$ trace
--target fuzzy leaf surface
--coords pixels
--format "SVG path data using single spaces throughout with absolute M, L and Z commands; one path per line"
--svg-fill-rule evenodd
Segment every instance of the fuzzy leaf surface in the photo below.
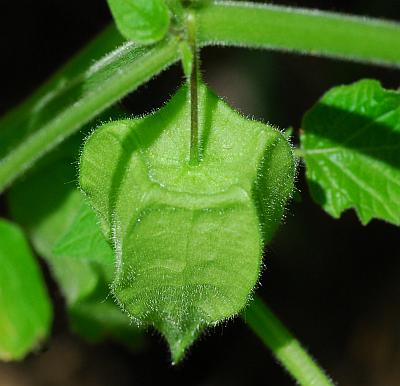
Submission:
M 204 328 L 237 314 L 246 304 L 259 276 L 263 243 L 269 240 L 280 222 L 286 201 L 293 188 L 294 166 L 292 150 L 280 132 L 267 125 L 244 118 L 203 86 L 199 89 L 200 133 L 200 165 L 189 165 L 190 112 L 186 86 L 182 88 L 165 107 L 153 114 L 142 118 L 112 122 L 101 127 L 90 136 L 85 144 L 80 163 L 80 184 L 99 216 L 104 234 L 113 241 L 117 256 L 117 269 L 112 291 L 122 307 L 138 324 L 151 324 L 163 334 L 169 344 L 174 362 L 179 361 L 187 348 Z
M 21 230 L 16 225 L 4 220 L 0 220 L 0 360 L 20 360 L 30 351 L 36 348 L 43 339 L 48 335 L 52 318 L 52 309 L 43 278 L 38 265 Z
M 170 19 L 169 11 L 167 5 L 164 0 L 107 0 L 117 26 L 122 35 L 131 40 L 139 44 L 152 44 L 162 39 L 166 34 L 168 30 Z
M 305 116 L 303 122 L 304 135 L 300 136 L 305 160 L 307 177 L 312 196 L 328 213 L 337 218 L 347 209 L 354 208 L 363 225 L 375 218 L 385 220 L 393 224 L 400 225 L 400 93 L 382 88 L 378 81 L 371 80 L 363 80 L 351 85 L 336 87 L 325 94 L 322 98 Z

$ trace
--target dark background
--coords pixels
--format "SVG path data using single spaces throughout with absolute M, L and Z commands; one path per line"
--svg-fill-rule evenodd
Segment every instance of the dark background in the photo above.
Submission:
M 266 269 L 261 278 L 260 294 L 340 385 L 363 386 L 400 386 L 400 230 L 393 226 L 376 220 L 363 228 L 353 212 L 348 212 L 339 220 L 332 219 L 310 200 L 302 166 L 297 180 L 302 202 L 291 202 L 284 224 L 265 254 Z M 210 332 L 194 345 L 184 363 L 176 368 L 170 367 L 167 348 L 157 335 L 150 336 L 141 352 L 132 352 L 111 342 L 93 346 L 85 343 L 67 331 L 61 297 L 55 294 L 57 313 L 52 336 L 46 351 L 28 357 L 24 362 L 16 364 L 0 364 L 0 386 L 59 386 L 154 385 L 163 384 L 207 386 L 218 385 L 240 386 L 265 385 L 282 386 L 294 384 L 259 341 L 240 319 L 230 322 Z M 399 71 L 353 63 L 264 51 L 224 48 L 207 48 L 202 53 L 202 68 L 205 79 L 216 92 L 245 114 L 283 127 L 300 127 L 302 114 L 330 87 L 367 77 L 379 79 L 388 88 L 400 87 Z M 0 115 L 19 102 L 111 20 L 105 0 L 31 0 L 12 1 L 1 0 L 0 15 Z M 183 78 L 179 66 L 175 66 L 124 99 L 123 104 L 134 113 L 143 113 L 161 105 L 179 86 Z M 285 4 L 400 20 L 400 4 L 398 0 L 308 1 L 274 1 Z

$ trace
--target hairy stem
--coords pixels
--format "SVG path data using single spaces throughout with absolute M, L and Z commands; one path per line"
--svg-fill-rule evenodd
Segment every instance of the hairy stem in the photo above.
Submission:
M 189 82 L 190 86 L 190 95 L 191 117 L 191 132 L 190 155 L 190 163 L 194 165 L 199 164 L 199 145 L 198 122 L 198 56 L 196 38 L 196 24 L 194 12 L 190 12 L 187 19 L 188 39 L 193 59 L 192 60 L 192 65 Z
M 297 382 L 300 386 L 332 386 L 333 382 L 329 378 L 301 345 L 263 302 L 260 298 L 256 297 L 255 299 L 245 311 L 243 317 L 248 326 L 256 333 L 263 342 L 272 352 L 277 359 Z
M 371 18 L 350 16 L 333 13 L 271 5 L 229 1 L 229 2 L 218 1 L 211 5 L 200 9 L 198 13 L 198 39 L 204 45 L 232 45 L 237 46 L 266 48 L 298 52 L 306 54 L 341 58 L 396 67 L 400 67 L 400 24 Z
M 143 54 L 133 60 L 129 56 L 129 51 L 122 51 L 127 60 L 121 60 L 121 54 L 111 55 L 106 59 L 111 73 L 99 78 L 96 89 L 90 86 L 91 92 L 87 92 L 89 80 L 87 75 L 91 68 L 102 65 L 104 61 L 100 56 L 122 39 L 114 28 L 110 28 L 78 55 L 24 103 L 5 116 L 0 121 L 0 193 L 17 177 L 43 155 L 113 103 L 178 59 L 177 43 L 171 38 L 145 50 Z M 381 20 L 346 16 L 325 12 L 241 2 L 218 2 L 196 10 L 197 40 L 199 46 L 212 45 L 228 45 L 286 50 L 308 54 L 342 58 L 363 62 L 380 64 L 400 68 L 400 24 Z M 84 90 L 85 94 L 72 98 L 71 91 Z M 42 115 L 52 118 L 43 120 Z M 92 64 L 97 57 L 99 62 Z
M 112 104 L 125 95 L 178 59 L 178 45 L 176 39 L 172 38 L 148 49 L 143 49 L 138 53 L 132 58 L 127 55 L 126 60 L 121 60 L 121 53 L 117 53 L 115 62 L 120 66 L 111 69 L 106 72 L 102 70 L 102 62 L 99 66 L 99 70 L 93 71 L 93 66 L 79 77 L 72 80 L 73 87 L 85 90 L 83 94 L 77 95 L 76 99 L 62 110 L 57 112 L 54 118 L 45 123 L 17 145 L 12 147 L 8 154 L 0 160 L 0 192 L 5 188 L 18 176 L 32 165 L 34 161 L 53 148 L 60 142 L 75 132 L 86 123 Z M 30 106 L 26 113 L 34 117 L 34 113 Z M 99 73 L 100 83 L 96 78 L 97 71 Z M 7 129 L 7 126 L 0 125 L 0 129 Z M 71 93 L 72 86 L 66 92 Z M 20 130 L 25 129 L 21 126 Z M 107 66 L 111 67 L 108 62 Z M 21 119 L 20 115 L 17 119 Z
M 38 101 L 57 88 L 57 84 L 69 82 L 75 78 L 81 76 L 83 70 L 91 66 L 95 61 L 100 59 L 105 55 L 125 42 L 114 25 L 109 25 L 81 50 L 76 53 L 70 60 L 57 71 L 38 88 L 30 96 L 0 119 L 0 129 L 5 129 L 10 122 L 11 124 L 18 119 L 18 116 L 27 115 L 27 111 L 33 108 Z

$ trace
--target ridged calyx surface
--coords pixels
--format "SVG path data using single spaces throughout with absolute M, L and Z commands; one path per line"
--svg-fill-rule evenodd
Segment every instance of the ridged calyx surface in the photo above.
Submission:
M 270 239 L 281 219 L 285 204 L 293 188 L 294 168 L 293 154 L 289 144 L 279 131 L 269 126 L 243 117 L 202 85 L 199 91 L 200 131 L 200 163 L 192 166 L 189 161 L 190 135 L 190 108 L 185 85 L 167 105 L 153 114 L 141 118 L 113 122 L 103 125 L 88 138 L 81 157 L 80 170 L 80 185 L 99 216 L 104 234 L 113 241 L 116 254 L 116 272 L 112 288 L 119 305 L 138 323 L 152 325 L 164 335 L 170 346 L 174 363 L 180 360 L 185 350 L 204 328 L 237 314 L 246 304 L 259 276 L 263 244 Z

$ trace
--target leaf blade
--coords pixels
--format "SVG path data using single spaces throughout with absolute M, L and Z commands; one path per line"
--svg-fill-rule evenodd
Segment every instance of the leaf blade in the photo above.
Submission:
M 0 359 L 5 360 L 20 360 L 30 351 L 34 349 L 48 335 L 52 319 L 52 312 L 51 305 L 40 270 L 33 256 L 21 230 L 15 225 L 7 221 L 0 219 L 0 347 Z
M 119 30 L 126 38 L 140 44 L 152 44 L 164 38 L 168 30 L 170 18 L 168 8 L 164 0 L 108 0 L 108 3 Z
M 75 187 L 75 164 L 81 142 L 81 135 L 79 134 L 62 144 L 60 148 L 44 157 L 24 178 L 13 186 L 8 193 L 8 200 L 11 216 L 24 226 L 34 247 L 49 265 L 52 275 L 56 280 L 65 299 L 70 325 L 74 332 L 91 341 L 98 341 L 111 337 L 129 345 L 136 343 L 139 333 L 138 329 L 130 323 L 129 319 L 110 298 L 109 281 L 114 268 L 114 261 L 109 261 L 110 248 L 106 242 L 95 236 L 102 233 L 91 219 L 83 223 L 90 227 L 96 227 L 85 230 L 86 235 L 96 234 L 91 240 L 94 250 L 99 251 L 104 245 L 109 249 L 99 254 L 107 259 L 94 259 L 92 255 L 86 256 L 83 252 L 76 254 L 82 244 L 82 240 L 75 238 L 80 244 L 78 246 L 70 245 L 59 255 L 54 253 L 54 247 L 60 243 L 60 238 L 65 238 L 70 234 L 81 219 L 87 219 L 87 214 L 83 213 L 84 201 L 82 195 Z M 95 244 L 100 241 L 100 245 Z
M 69 228 L 55 244 L 53 250 L 53 254 L 60 257 L 65 257 L 97 262 L 104 265 L 110 265 L 113 269 L 114 263 L 114 254 L 112 249 L 104 237 L 98 224 L 96 216 L 92 209 L 84 202 L 83 202 L 73 222 Z
M 400 225 L 400 212 L 398 204 L 400 199 L 400 93 L 383 89 L 377 81 L 363 80 L 352 85 L 336 87 L 328 92 L 305 116 L 303 122 L 304 133 L 301 138 L 308 180 L 313 197 L 328 213 L 337 218 L 344 210 L 354 208 L 361 222 L 366 225 L 373 218 L 381 219 L 396 225 Z

